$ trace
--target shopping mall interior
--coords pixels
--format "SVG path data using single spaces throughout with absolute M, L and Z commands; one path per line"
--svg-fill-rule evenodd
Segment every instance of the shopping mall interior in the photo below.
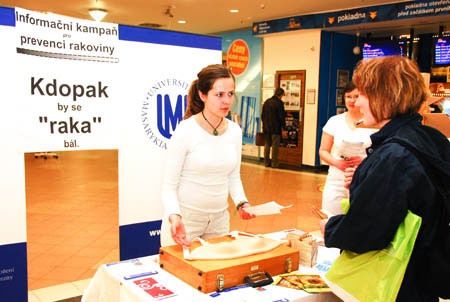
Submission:
M 380 22 L 357 23 L 327 28 L 310 28 L 255 34 L 255 27 L 268 20 L 284 20 L 292 16 L 303 16 L 375 6 L 419 1 L 388 1 L 365 0 L 325 1 L 209 1 L 205 0 L 185 1 L 113 1 L 73 0 L 56 3 L 52 1 L 0 0 L 0 6 L 22 8 L 39 12 L 53 13 L 75 18 L 91 20 L 89 11 L 95 8 L 107 13 L 102 21 L 146 28 L 221 37 L 223 41 L 223 63 L 227 62 L 226 54 L 233 39 L 258 39 L 258 76 L 250 79 L 257 82 L 256 107 L 259 111 L 264 98 L 290 76 L 301 80 L 301 104 L 290 111 L 290 120 L 296 128 L 294 142 L 286 137 L 280 156 L 280 168 L 264 167 L 262 148 L 255 145 L 256 130 L 244 139 L 241 177 L 246 194 L 252 205 L 275 201 L 284 206 L 293 205 L 278 215 L 269 215 L 250 220 L 240 220 L 229 197 L 231 229 L 256 234 L 261 234 L 293 229 L 318 234 L 322 193 L 328 169 L 318 156 L 322 128 L 329 117 L 345 110 L 345 105 L 336 101 L 343 85 L 339 84 L 339 71 L 348 79 L 358 61 L 381 51 L 386 55 L 399 55 L 406 56 L 416 61 L 422 72 L 427 74 L 431 93 L 440 103 L 443 114 L 450 115 L 450 57 L 439 56 L 437 49 L 450 49 L 450 15 L 445 13 L 405 19 L 388 18 Z M 38 152 L 24 153 L 28 282 L 28 302 L 78 302 L 101 265 L 120 261 L 119 214 L 119 149 L 103 150 L 81 150 Z M 431 124 L 450 136 L 448 118 L 443 122 L 429 118 Z M 273 84 L 265 85 L 265 75 L 272 75 Z M 260 123 L 258 111 L 255 123 Z M 251 96 L 253 91 L 249 90 L 244 93 Z M 238 119 L 244 119 L 242 112 Z
M 25 154 L 26 169 L 27 219 L 29 276 L 28 283 L 31 296 L 30 301 L 58 301 L 72 296 L 80 296 L 100 265 L 119 261 L 119 250 L 117 150 L 60 151 L 57 158 L 34 158 L 34 154 Z M 326 174 L 296 171 L 287 169 L 278 169 L 266 168 L 263 164 L 243 161 L 241 169 L 241 176 L 248 199 L 255 203 L 265 203 L 274 200 L 283 205 L 292 205 L 292 207 L 283 211 L 283 215 L 269 215 L 246 221 L 239 218 L 230 202 L 231 229 L 259 234 L 290 229 L 298 229 L 308 231 L 317 231 L 320 217 L 314 210 L 321 208 L 321 189 L 324 185 Z M 56 300 L 45 300 L 51 297 Z

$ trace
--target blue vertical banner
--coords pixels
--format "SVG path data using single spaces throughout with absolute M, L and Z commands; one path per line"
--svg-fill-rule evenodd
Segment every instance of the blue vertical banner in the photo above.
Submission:
M 262 39 L 258 37 L 253 37 L 251 30 L 246 30 L 222 34 L 222 47 L 223 61 L 232 71 L 235 76 L 236 82 L 236 98 L 231 110 L 231 115 L 232 119 L 240 123 L 243 131 L 243 144 L 255 144 L 256 140 L 256 134 L 259 129 L 261 94 L 262 53 Z
M 27 291 L 27 260 L 26 262 L 27 252 L 26 243 L 17 243 L 13 244 L 0 245 L 0 301 L 10 301 L 23 302 L 27 301 L 28 296 Z
M 0 140 L 2 144 L 0 160 L 0 197 L 0 212 L 4 213 L 0 222 L 1 233 L 0 238 L 0 301 L 26 302 L 28 300 L 27 269 L 26 217 L 24 156 L 21 147 L 24 141 L 30 141 L 20 136 L 20 129 L 27 127 L 23 120 L 23 112 L 30 109 L 22 103 L 17 107 L 18 89 L 14 89 L 17 82 L 18 71 L 25 68 L 26 64 L 16 58 L 16 47 L 15 42 L 17 38 L 16 31 L 15 12 L 14 8 L 8 8 L 0 7 L 0 63 L 1 69 L 0 73 L 1 93 L 0 101 L 3 113 L 0 122 Z
M 160 231 L 164 210 L 161 200 L 162 173 L 167 154 L 167 147 L 174 131 L 181 120 L 186 109 L 186 103 L 190 85 L 200 70 L 209 64 L 221 64 L 221 39 L 216 37 L 129 26 L 119 24 L 119 40 L 123 51 L 120 61 L 120 82 L 120 93 L 124 102 L 119 105 L 121 118 L 119 154 L 119 213 L 120 259 L 124 260 L 158 253 L 160 245 Z M 139 76 L 144 72 L 146 76 Z
M 244 143 L 249 143 L 253 144 L 255 141 L 259 126 L 259 110 L 256 109 L 260 107 L 255 97 L 246 96 L 242 96 L 240 103 L 240 109 L 239 111 L 241 115 L 241 124 L 243 135 L 243 139 Z

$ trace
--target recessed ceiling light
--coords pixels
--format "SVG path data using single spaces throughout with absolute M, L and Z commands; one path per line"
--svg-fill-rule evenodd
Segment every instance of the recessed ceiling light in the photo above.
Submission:
M 237 13 L 240 11 L 236 9 L 231 9 L 230 12 L 233 13 Z
M 186 24 L 186 21 L 184 20 L 179 20 L 178 23 L 182 24 Z
M 107 15 L 107 11 L 102 9 L 100 9 L 94 8 L 96 9 L 91 9 L 90 8 L 89 13 L 94 20 L 98 22 L 99 22 Z

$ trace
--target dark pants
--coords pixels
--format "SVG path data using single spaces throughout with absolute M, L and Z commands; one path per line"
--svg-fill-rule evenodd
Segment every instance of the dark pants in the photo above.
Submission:
M 270 166 L 275 167 L 275 168 L 279 166 L 278 159 L 279 148 L 280 144 L 281 136 L 280 134 L 270 134 L 264 133 L 265 138 L 264 155 L 264 162 L 266 167 Z M 272 160 L 270 160 L 270 149 L 272 146 Z

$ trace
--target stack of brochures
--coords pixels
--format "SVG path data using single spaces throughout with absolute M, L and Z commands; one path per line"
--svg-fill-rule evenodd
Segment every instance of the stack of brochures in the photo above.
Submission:
M 358 156 L 361 156 L 363 149 L 363 142 L 352 142 L 344 140 L 343 140 L 341 145 L 339 149 L 338 150 L 338 155 L 342 158 L 346 158 Z

